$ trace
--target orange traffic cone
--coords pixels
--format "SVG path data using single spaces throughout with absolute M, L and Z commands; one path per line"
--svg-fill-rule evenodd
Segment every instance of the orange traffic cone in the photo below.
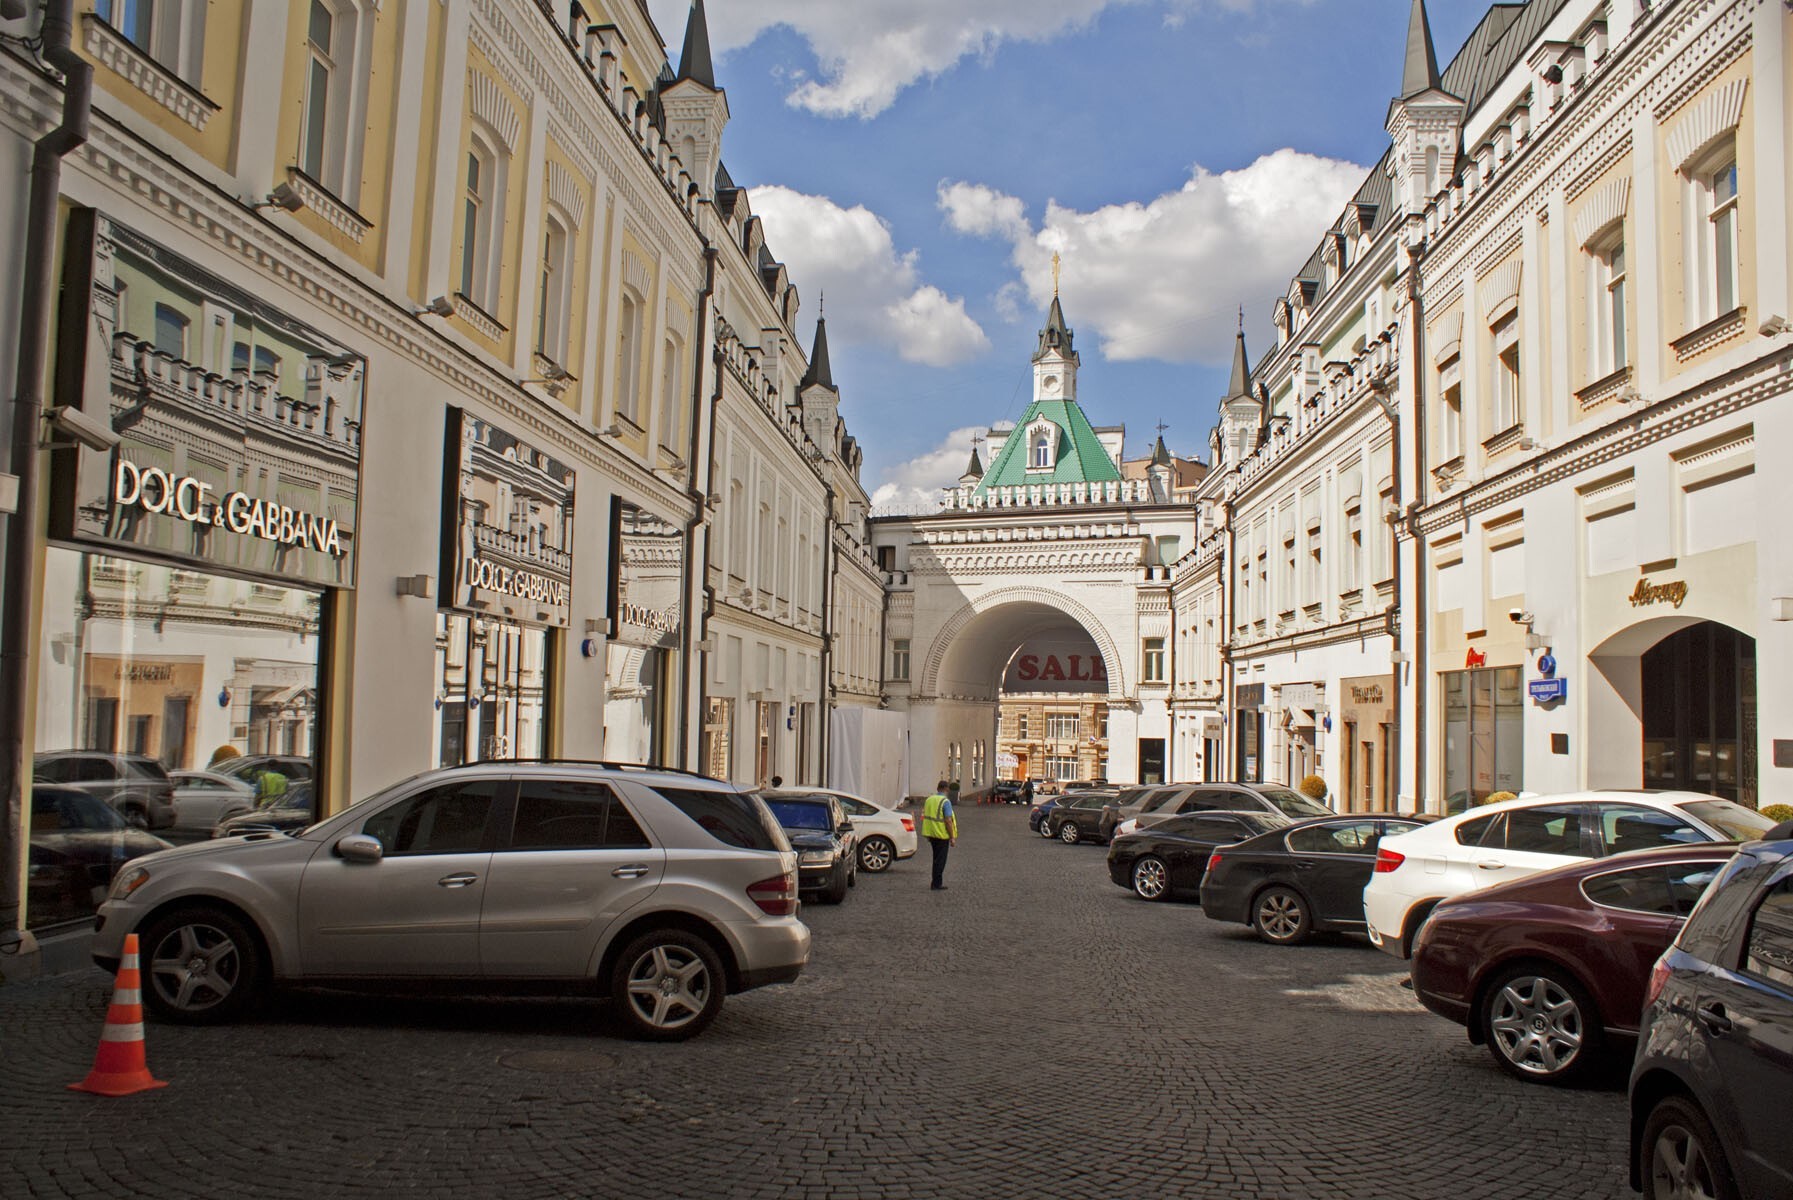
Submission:
M 93 1067 L 83 1082 L 68 1085 L 69 1089 L 116 1097 L 167 1086 L 166 1082 L 154 1079 L 147 1069 L 144 1044 L 137 934 L 126 935 L 121 963 Z

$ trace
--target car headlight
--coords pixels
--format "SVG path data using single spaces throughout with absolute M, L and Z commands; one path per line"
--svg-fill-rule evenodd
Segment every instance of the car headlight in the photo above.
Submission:
M 835 856 L 833 851 L 825 849 L 806 849 L 801 852 L 800 859 L 802 863 L 827 865 L 832 862 Z
M 148 881 L 151 873 L 144 867 L 135 867 L 124 870 L 114 879 L 110 889 L 108 898 L 114 900 L 123 900 Z

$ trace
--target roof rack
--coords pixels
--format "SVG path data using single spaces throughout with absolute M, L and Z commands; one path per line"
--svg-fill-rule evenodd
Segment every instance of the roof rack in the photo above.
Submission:
M 509 764 L 518 765 L 543 765 L 594 766 L 623 773 L 659 773 L 683 775 L 721 783 L 731 782 L 716 779 L 701 772 L 676 767 L 614 761 L 567 758 L 534 757 L 532 758 L 480 759 L 465 765 L 489 766 Z

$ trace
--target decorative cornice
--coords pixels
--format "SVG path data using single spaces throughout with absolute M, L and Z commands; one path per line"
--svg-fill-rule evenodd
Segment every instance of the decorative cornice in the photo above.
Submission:
M 153 101 L 178 117 L 197 131 L 202 131 L 220 106 L 181 79 L 98 16 L 88 13 L 83 16 L 84 49 L 99 63 L 119 75 Z
M 1627 215 L 1631 181 L 1629 177 L 1621 177 L 1611 181 L 1590 196 L 1575 219 L 1573 234 L 1575 244 L 1584 249 L 1604 235 Z
M 327 224 L 357 243 L 361 242 L 373 224 L 296 166 L 287 166 L 286 173 L 288 184 L 304 202 L 306 210 L 313 212 Z
M 521 131 L 521 115 L 504 94 L 497 79 L 476 65 L 469 63 L 467 89 L 469 111 L 493 131 L 506 153 L 515 153 Z
M 589 181 L 575 179 L 572 173 L 557 161 L 549 160 L 547 164 L 547 192 L 549 200 L 565 211 L 575 230 L 582 225 L 586 207 Z
M 1746 327 L 1746 308 L 1738 307 L 1694 329 L 1670 343 L 1679 362 L 1684 362 L 1743 333 Z
M 1748 81 L 1745 77 L 1732 81 L 1709 93 L 1686 113 L 1669 133 L 1666 142 L 1667 159 L 1676 171 L 1686 172 L 1697 157 L 1721 138 L 1735 130 L 1740 122 Z

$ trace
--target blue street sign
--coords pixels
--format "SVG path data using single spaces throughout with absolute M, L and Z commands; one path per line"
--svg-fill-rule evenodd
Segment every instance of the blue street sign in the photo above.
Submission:
M 1540 675 L 1547 677 L 1553 677 L 1556 671 L 1557 663 L 1553 656 L 1547 653 L 1538 657 L 1537 666 Z
M 1534 701 L 1541 704 L 1565 699 L 1567 692 L 1567 680 L 1551 678 L 1530 681 L 1528 685 L 1529 694 Z

